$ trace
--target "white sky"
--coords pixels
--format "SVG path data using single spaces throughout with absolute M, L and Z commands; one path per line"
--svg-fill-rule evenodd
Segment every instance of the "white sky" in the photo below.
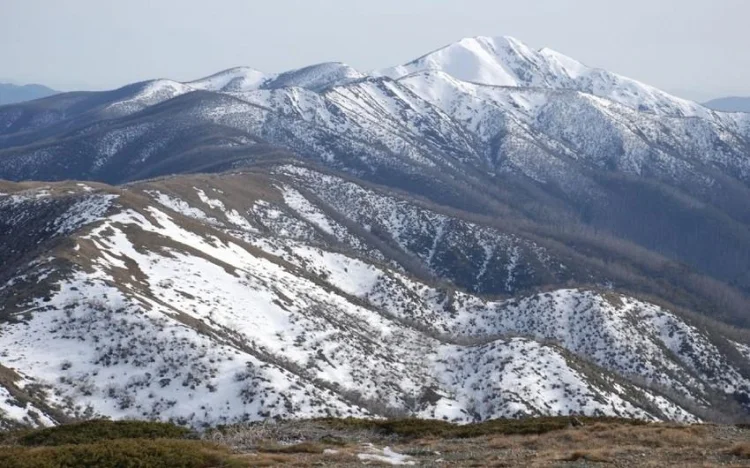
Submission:
M 606 68 L 696 100 L 725 95 L 750 95 L 750 0 L 261 0 L 0 0 L 0 78 L 24 83 L 37 82 L 61 89 L 116 87 L 134 81 L 160 77 L 189 80 L 242 64 L 272 73 L 324 61 L 343 61 L 363 71 L 403 63 L 463 37 L 511 35 L 536 48 L 547 46 L 591 65 Z

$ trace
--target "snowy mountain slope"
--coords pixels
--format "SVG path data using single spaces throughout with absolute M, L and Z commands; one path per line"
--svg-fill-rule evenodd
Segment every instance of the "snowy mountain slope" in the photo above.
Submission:
M 257 70 L 247 67 L 238 67 L 219 72 L 208 77 L 186 83 L 186 85 L 196 90 L 217 91 L 242 91 L 256 89 L 269 79 L 267 75 Z
M 186 85 L 170 80 L 159 79 L 128 85 L 117 90 L 98 92 L 83 92 L 65 93 L 30 102 L 0 107 L 0 147 L 8 147 L 29 145 L 48 138 L 57 139 L 77 129 L 104 121 L 128 116 L 194 90 Z
M 445 289 L 410 277 L 365 235 L 352 232 L 318 203 L 292 175 L 315 185 L 314 174 L 283 165 L 274 173 L 182 177 L 153 181 L 124 188 L 69 184 L 4 186 L 0 218 L 7 227 L 24 212 L 40 218 L 33 242 L 47 245 L 43 251 L 28 248 L 16 263 L 21 273 L 0 287 L 3 300 L 0 364 L 23 377 L 50 409 L 70 417 L 100 414 L 115 417 L 172 418 L 195 426 L 279 415 L 285 417 L 409 414 L 463 421 L 533 414 L 599 414 L 689 420 L 725 410 L 748 396 L 747 358 L 726 353 L 722 336 L 691 325 L 660 307 L 617 295 L 580 289 L 537 294 L 522 300 L 494 301 Z M 69 207 L 59 213 L 80 213 L 61 228 L 54 217 L 35 216 L 48 203 Z M 388 202 L 373 192 L 359 195 L 375 206 Z M 368 211 L 368 217 L 387 227 L 383 213 Z M 19 412 L 6 411 L 0 419 L 19 420 Z
M 189 150 L 208 144 L 214 148 L 240 146 L 264 140 L 286 150 L 339 167 L 372 173 L 386 167 L 411 172 L 446 164 L 456 166 L 457 158 L 471 158 L 470 136 L 432 105 L 422 102 L 406 90 L 398 90 L 403 95 L 393 95 L 393 82 L 375 81 L 337 90 L 322 95 L 300 88 L 277 90 L 261 90 L 236 94 L 190 93 L 123 119 L 103 121 L 46 143 L 4 150 L 2 157 L 5 178 L 24 178 L 35 169 L 28 165 L 33 160 L 41 161 L 43 155 L 67 154 L 80 161 L 80 165 L 58 160 L 51 162 L 56 166 L 53 171 L 47 162 L 46 170 L 56 178 L 81 177 L 117 182 L 131 178 L 127 174 L 159 175 L 161 160 L 176 158 L 181 148 Z M 114 160 L 110 168 L 93 161 Z M 120 162 L 133 168 L 123 172 L 118 166 Z M 105 151 L 116 141 L 116 154 Z M 51 176 L 37 173 L 38 178 L 47 178 Z M 441 155 L 449 151 L 448 160 Z M 86 164 L 93 155 L 96 159 Z
M 321 91 L 333 86 L 342 86 L 358 80 L 364 79 L 366 76 L 349 66 L 342 63 L 333 62 L 329 63 L 323 63 L 285 72 L 277 75 L 263 84 L 263 87 L 268 89 L 289 88 L 302 88 L 317 91 Z
M 0 109 L 0 137 L 33 130 L 48 133 L 68 131 L 101 120 L 128 116 L 181 95 L 197 91 L 220 92 L 243 92 L 262 88 L 300 87 L 320 90 L 338 84 L 344 84 L 363 78 L 359 72 L 342 64 L 326 63 L 274 75 L 269 75 L 247 67 L 240 67 L 226 70 L 202 79 L 184 83 L 166 79 L 159 79 L 128 85 L 114 91 L 67 93 L 26 105 L 4 106 Z M 25 143 L 31 140 L 9 138 L 9 144 Z
M 276 74 L 267 74 L 248 67 L 239 67 L 226 70 L 205 78 L 185 83 L 184 84 L 195 90 L 200 90 L 220 92 L 245 92 L 260 89 L 300 88 L 318 91 L 334 85 L 344 85 L 357 80 L 365 78 L 365 75 L 342 63 L 322 63 Z
M 732 172 L 746 181 L 749 173 L 747 153 L 748 139 L 743 134 L 743 129 L 733 123 L 725 124 L 720 120 L 693 118 L 688 119 L 654 115 L 638 111 L 580 92 L 486 86 L 459 81 L 444 72 L 431 71 L 405 76 L 398 81 L 426 100 L 435 104 L 487 142 L 507 131 L 509 119 L 523 129 L 527 139 L 537 138 L 549 153 L 562 155 L 574 159 L 590 159 L 593 164 L 602 166 L 601 157 L 609 157 L 613 161 L 604 165 L 613 165 L 618 172 L 631 172 L 639 175 L 645 171 L 669 171 L 662 177 L 675 179 L 694 176 L 694 163 L 707 163 Z
M 295 183 L 315 195 L 323 204 L 317 211 L 317 216 L 322 217 L 325 212 L 334 213 L 349 226 L 361 226 L 368 234 L 387 243 L 408 258 L 415 258 L 435 277 L 446 278 L 473 291 L 489 293 L 511 293 L 549 281 L 562 283 L 573 276 L 564 265 L 541 246 L 520 236 L 494 228 L 485 227 L 405 202 L 397 197 L 381 194 L 340 178 L 293 166 L 278 168 L 278 173 L 290 176 Z M 306 208 L 307 213 L 314 207 Z
M 545 190 L 558 190 L 582 206 L 606 225 L 613 222 L 605 217 L 631 212 L 636 216 L 643 210 L 639 200 L 622 200 L 611 183 L 579 167 L 584 162 L 597 171 L 608 171 L 612 164 L 623 164 L 618 171 L 638 177 L 645 175 L 673 185 L 675 173 L 682 189 L 716 191 L 727 194 L 727 187 L 703 170 L 711 161 L 686 161 L 680 152 L 651 149 L 642 135 L 650 130 L 637 114 L 621 106 L 609 107 L 576 92 L 554 98 L 542 91 L 516 91 L 465 84 L 466 92 L 453 95 L 462 108 L 471 110 L 465 116 L 451 118 L 451 99 L 431 104 L 418 96 L 420 89 L 407 80 L 404 86 L 389 80 L 366 80 L 319 94 L 305 89 L 259 90 L 235 94 L 191 93 L 151 108 L 145 115 L 98 125 L 34 151 L 7 152 L 2 164 L 18 178 L 31 177 L 24 162 L 33 157 L 58 178 L 79 175 L 107 180 L 138 179 L 172 172 L 217 171 L 245 166 L 279 150 L 259 144 L 264 140 L 364 178 L 424 196 L 442 204 L 516 218 L 538 213 L 536 205 L 551 201 L 532 192 L 532 205 L 503 185 L 520 175 L 543 185 Z M 493 281 L 508 276 L 493 259 L 495 249 L 478 240 L 458 243 L 467 247 L 457 258 L 449 247 L 447 254 L 439 249 L 460 240 L 449 235 L 444 239 L 419 239 L 406 250 L 436 275 L 447 277 L 470 290 L 487 293 L 505 293 L 513 291 L 513 281 Z M 711 273 L 724 278 L 742 276 L 747 269 L 742 238 L 738 247 L 719 243 L 712 248 L 720 254 L 706 261 Z M 561 280 L 561 275 L 537 260 L 531 270 L 519 271 L 520 284 L 528 285 Z M 734 235 L 732 226 L 704 217 L 693 222 L 707 225 L 706 237 Z M 608 139 L 613 152 L 622 147 L 631 148 L 631 155 L 602 160 L 600 150 Z M 748 215 L 732 196 L 730 216 L 740 220 Z M 589 131 L 575 134 L 565 124 L 575 118 Z M 54 159 L 53 153 L 68 145 L 73 156 L 66 160 Z M 483 95 L 484 107 L 472 107 L 474 88 Z M 688 243 L 677 258 L 689 258 L 697 251 Z M 480 173 L 479 168 L 492 164 L 500 177 Z M 531 127 L 548 120 L 549 137 Z M 634 203 L 633 209 L 611 211 L 611 204 Z M 619 112 L 617 119 L 602 125 L 599 117 Z M 683 242 L 678 224 L 666 229 Z M 595 274 L 589 271 L 576 280 L 590 283 Z M 534 258 L 534 249 L 521 248 L 518 254 Z M 91 168 L 83 171 L 92 153 L 99 155 Z M 389 236 L 400 250 L 405 246 L 392 232 Z M 732 323 L 742 323 L 738 304 Z M 553 216 L 565 215 L 572 208 L 563 206 Z M 479 276 L 485 263 L 496 268 Z M 367 224 L 367 220 L 350 217 L 350 223 Z M 743 162 L 739 155 L 719 161 Z M 724 147 L 732 151 L 738 145 L 730 140 Z M 732 188 L 739 198 L 747 189 Z M 567 114 L 567 107 L 577 107 L 577 112 Z M 705 160 L 709 144 L 705 153 L 694 152 Z M 441 223 L 429 227 L 434 234 Z M 689 209 L 701 211 L 698 202 Z M 494 259 L 506 259 L 506 251 Z
M 41 147 L 9 148 L 3 153 L 4 176 L 17 179 L 34 172 L 33 161 L 46 161 L 55 154 L 74 153 L 79 157 L 95 158 L 90 169 L 83 172 L 79 166 L 56 167 L 57 177 L 86 177 L 118 182 L 100 162 L 118 148 L 136 173 L 159 174 L 144 168 L 163 158 L 175 158 L 176 147 L 168 142 L 173 136 L 217 131 L 230 135 L 211 139 L 211 145 L 223 147 L 241 145 L 261 139 L 297 153 L 359 174 L 397 168 L 400 172 L 421 173 L 430 168 L 466 175 L 468 171 L 516 172 L 541 183 L 551 182 L 576 198 L 590 198 L 598 188 L 578 167 L 582 163 L 592 169 L 655 177 L 670 184 L 714 186 L 718 179 L 707 174 L 706 167 L 746 181 L 750 174 L 746 154 L 749 144 L 740 127 L 703 119 L 661 118 L 580 93 L 489 87 L 460 82 L 441 72 L 411 75 L 395 83 L 388 80 L 364 80 L 318 92 L 297 87 L 231 93 L 238 101 L 221 95 L 188 95 L 124 119 L 84 128 Z M 139 146 L 138 139 L 149 143 L 147 148 L 134 150 L 142 155 L 132 158 L 133 144 Z M 192 149 L 206 142 L 200 141 L 181 146 Z M 142 128 L 152 128 L 149 136 L 142 136 Z

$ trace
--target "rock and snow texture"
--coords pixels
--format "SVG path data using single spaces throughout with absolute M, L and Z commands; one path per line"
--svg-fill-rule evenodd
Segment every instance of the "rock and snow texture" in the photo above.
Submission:
M 57 201 L 60 213 L 76 213 L 74 221 L 61 231 L 47 218 L 33 241 L 56 246 L 47 254 L 29 260 L 25 276 L 0 287 L 0 293 L 18 298 L 0 307 L 0 364 L 23 377 L 24 386 L 37 388 L 45 403 L 68 415 L 170 419 L 195 426 L 278 417 L 414 415 L 463 422 L 499 417 L 581 414 L 692 421 L 700 419 L 694 408 L 708 408 L 717 397 L 749 395 L 747 347 L 707 333 L 660 307 L 616 294 L 579 289 L 558 290 L 518 299 L 495 301 L 430 285 L 407 275 L 377 247 L 367 243 L 367 230 L 353 230 L 345 215 L 320 206 L 327 184 L 358 195 L 358 213 L 406 245 L 420 235 L 407 223 L 410 204 L 309 169 L 286 165 L 249 180 L 237 175 L 155 181 L 122 190 L 81 185 L 52 185 L 5 195 L 0 206 L 0 220 Z M 527 251 L 538 260 L 546 254 L 489 230 L 475 233 L 489 251 Z M 32 406 L 20 406 L 0 392 L 0 420 L 28 421 Z M 417 210 L 424 226 L 446 224 Z M 724 353 L 722 346 L 733 346 L 745 360 Z M 236 188 L 256 187 L 257 191 L 237 197 Z M 47 416 L 37 416 L 36 425 L 55 422 Z M 312 186 L 319 187 L 315 201 L 307 192 Z M 423 257 L 435 256 L 433 241 Z

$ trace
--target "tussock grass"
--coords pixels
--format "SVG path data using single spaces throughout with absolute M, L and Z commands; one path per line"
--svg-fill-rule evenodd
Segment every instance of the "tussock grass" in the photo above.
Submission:
M 738 444 L 730 449 L 730 454 L 738 457 L 746 459 L 750 459 L 750 442 Z

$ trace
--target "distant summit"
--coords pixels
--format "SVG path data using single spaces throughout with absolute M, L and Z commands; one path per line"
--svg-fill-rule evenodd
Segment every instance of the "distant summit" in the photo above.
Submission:
M 59 92 L 57 91 L 42 85 L 35 84 L 21 85 L 17 85 L 6 83 L 0 83 L 0 105 L 17 103 L 41 98 L 56 94 Z

